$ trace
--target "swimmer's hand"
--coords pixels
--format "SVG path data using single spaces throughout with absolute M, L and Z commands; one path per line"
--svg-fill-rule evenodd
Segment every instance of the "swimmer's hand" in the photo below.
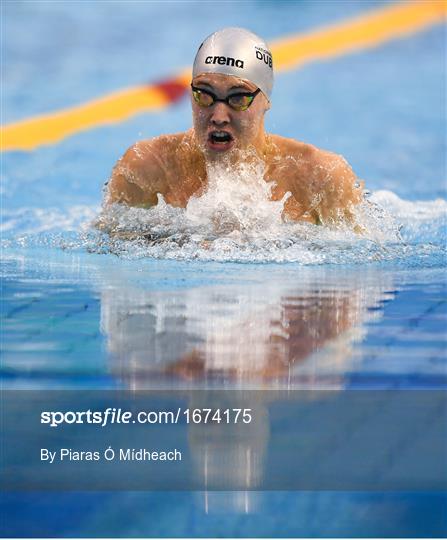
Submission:
M 90 225 L 103 233 L 114 239 L 133 240 L 143 239 L 152 241 L 155 237 L 151 232 L 142 230 L 138 231 L 132 230 L 123 230 L 123 227 L 120 223 L 119 216 L 122 212 L 122 205 L 116 205 L 115 207 L 105 206 L 100 213 Z
M 128 241 L 139 240 L 144 240 L 152 242 L 157 238 L 150 233 L 137 232 L 127 231 L 106 231 L 110 238 L 111 237 L 115 239 Z

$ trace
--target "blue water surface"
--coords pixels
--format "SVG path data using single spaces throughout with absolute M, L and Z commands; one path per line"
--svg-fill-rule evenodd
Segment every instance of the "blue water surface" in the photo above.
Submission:
M 319 240 L 306 247 L 306 261 L 262 264 L 144 257 L 136 244 L 114 253 L 90 239 L 79 241 L 79 227 L 95 217 L 102 201 L 102 187 L 118 157 L 136 140 L 190 128 L 190 106 L 187 98 L 162 111 L 137 116 L 125 122 L 81 132 L 54 145 L 40 147 L 31 152 L 9 152 L 2 155 L 2 387 L 10 389 L 97 389 L 170 387 L 229 388 L 242 385 L 270 388 L 329 388 L 339 390 L 445 389 L 447 384 L 445 247 L 446 151 L 445 128 L 445 25 L 439 24 L 371 49 L 354 52 L 328 61 L 315 62 L 277 75 L 267 130 L 343 154 L 366 185 L 403 226 L 404 245 L 349 244 L 339 239 Z M 2 121 L 8 123 L 71 106 L 123 88 L 164 79 L 191 64 L 197 46 L 210 32 L 227 25 L 246 27 L 270 40 L 332 24 L 388 4 L 381 1 L 249 1 L 241 2 L 9 2 L 2 4 Z M 441 493 L 263 492 L 231 493 L 129 492 L 102 493 L 1 493 L 2 535 L 13 537 L 152 537 L 272 537 L 439 537 L 447 535 L 447 496 Z M 275 370 L 266 362 L 279 335 L 288 336 Z M 194 350 L 202 351 L 202 365 L 191 367 L 187 360 Z M 328 265 L 319 254 L 331 253 Z

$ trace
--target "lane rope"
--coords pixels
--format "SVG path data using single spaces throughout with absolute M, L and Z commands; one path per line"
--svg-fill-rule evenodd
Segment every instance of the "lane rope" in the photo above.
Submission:
M 332 59 L 338 56 L 365 49 L 375 47 L 392 39 L 401 38 L 445 21 L 447 12 L 447 2 L 443 0 L 424 0 L 393 4 L 361 15 L 333 26 L 324 27 L 311 32 L 283 38 L 270 43 L 276 72 L 284 71 L 298 68 L 310 62 Z M 101 126 L 122 122 L 138 114 L 162 109 L 179 100 L 187 93 L 190 84 L 191 68 L 187 68 L 169 80 L 141 85 L 115 92 L 82 104 L 51 113 L 40 115 L 3 126 L 0 130 L 0 151 L 31 151 L 43 145 L 54 144 L 76 133 Z

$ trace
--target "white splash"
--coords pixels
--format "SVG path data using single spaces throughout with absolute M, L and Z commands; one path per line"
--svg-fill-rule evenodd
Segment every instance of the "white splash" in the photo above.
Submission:
M 366 259 L 376 259 L 378 255 L 369 248 L 370 243 L 381 244 L 388 241 L 399 242 L 398 228 L 392 217 L 374 203 L 366 201 L 358 207 L 355 225 L 360 225 L 365 232 L 360 236 L 353 232 L 353 226 L 343 225 L 331 228 L 313 225 L 308 223 L 285 222 L 282 217 L 284 205 L 291 193 L 286 193 L 280 201 L 271 201 L 272 184 L 264 181 L 264 165 L 257 161 L 233 166 L 219 164 L 211 166 L 207 169 L 208 189 L 204 194 L 190 199 L 185 209 L 171 207 L 159 195 L 158 204 L 150 209 L 130 208 L 119 205 L 104 208 L 98 220 L 99 229 L 110 234 L 109 244 L 112 250 L 128 257 L 148 256 L 162 258 L 258 262 L 301 262 L 306 264 L 329 262 L 337 262 L 342 252 L 352 250 L 352 245 L 364 246 Z
M 112 252 L 126 258 L 154 257 L 167 259 L 248 262 L 298 262 L 302 264 L 317 264 L 328 263 L 343 264 L 402 259 L 417 256 L 431 257 L 435 265 L 445 257 L 445 231 L 447 212 L 447 202 L 442 200 L 419 202 L 404 201 L 390 191 L 379 191 L 366 198 L 356 209 L 355 224 L 364 231 L 359 235 L 348 225 L 329 227 L 301 222 L 284 222 L 282 214 L 288 193 L 279 201 L 270 200 L 272 183 L 265 183 L 263 165 L 255 163 L 229 167 L 218 164 L 208 169 L 208 189 L 201 197 L 192 197 L 185 208 L 172 208 L 160 195 L 157 206 L 148 209 L 129 207 L 117 204 L 104 207 L 93 222 L 96 208 L 75 206 L 64 212 L 53 209 L 23 209 L 4 215 L 3 231 L 14 234 L 20 246 L 36 243 L 35 235 L 44 234 L 38 241 L 67 248 L 100 252 Z M 80 232 L 76 236 L 64 237 L 64 233 L 75 229 Z M 86 222 L 93 226 L 86 228 Z
M 205 194 L 200 197 L 192 197 L 187 205 L 185 215 L 190 224 L 212 229 L 218 236 L 231 235 L 235 238 L 239 238 L 244 235 L 266 237 L 277 232 L 284 225 L 281 216 L 285 202 L 291 193 L 286 193 L 280 201 L 270 201 L 272 184 L 264 181 L 264 167 L 262 163 L 256 162 L 249 165 L 245 163 L 232 168 L 224 165 L 215 165 L 207 168 L 208 188 Z

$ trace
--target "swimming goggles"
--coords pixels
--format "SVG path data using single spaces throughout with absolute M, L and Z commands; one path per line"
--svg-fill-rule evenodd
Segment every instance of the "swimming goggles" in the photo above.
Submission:
M 260 88 L 253 92 L 234 93 L 222 99 L 217 97 L 213 92 L 203 89 L 191 85 L 193 97 L 196 103 L 201 107 L 209 107 L 218 102 L 223 102 L 230 106 L 234 111 L 244 111 L 248 109 L 256 96 L 260 92 Z

